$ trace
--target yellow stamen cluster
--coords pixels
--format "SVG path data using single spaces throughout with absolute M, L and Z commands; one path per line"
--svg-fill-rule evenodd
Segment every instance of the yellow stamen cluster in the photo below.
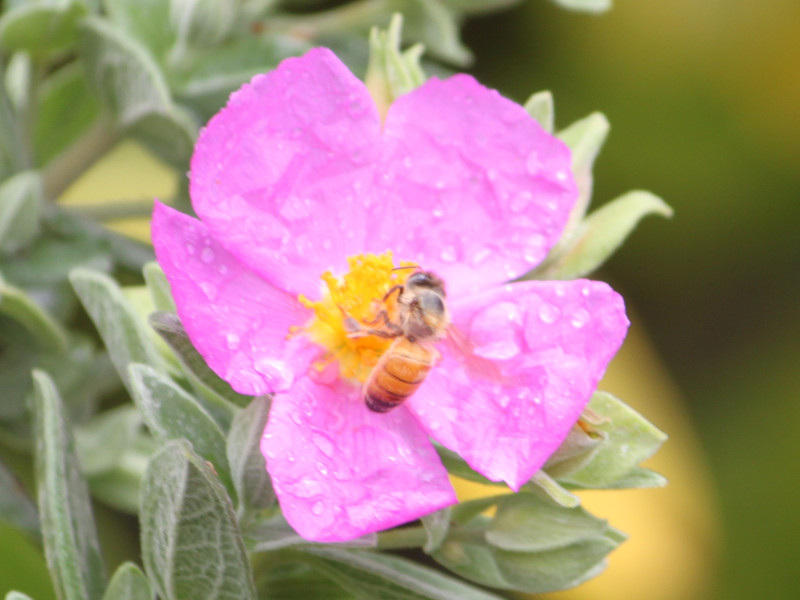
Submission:
M 403 284 L 414 269 L 395 270 L 391 252 L 378 255 L 370 254 L 356 255 L 348 258 L 349 272 L 337 279 L 329 270 L 321 275 L 326 287 L 320 300 L 313 301 L 301 295 L 298 301 L 314 311 L 314 316 L 308 324 L 300 329 L 327 351 L 323 360 L 315 366 L 320 369 L 338 360 L 340 376 L 363 383 L 379 358 L 392 343 L 392 339 L 371 335 L 348 337 L 354 325 L 362 329 L 382 329 L 383 322 L 371 323 L 382 310 L 386 310 L 390 319 L 395 320 L 397 311 L 397 294 L 393 294 L 384 302 L 384 296 L 394 286 Z M 411 263 L 404 263 L 400 266 L 411 266 Z

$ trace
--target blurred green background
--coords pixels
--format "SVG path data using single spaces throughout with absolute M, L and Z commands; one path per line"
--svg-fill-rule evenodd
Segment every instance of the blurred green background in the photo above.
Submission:
M 633 188 L 655 191 L 674 207 L 676 215 L 669 224 L 655 219 L 645 222 L 603 272 L 634 308 L 684 397 L 711 466 L 722 527 L 721 553 L 713 598 L 797 598 L 800 591 L 797 569 L 800 558 L 800 483 L 800 440 L 795 431 L 800 419 L 800 159 L 800 3 L 795 0 L 616 0 L 611 11 L 597 16 L 564 12 L 546 1 L 529 1 L 510 11 L 472 21 L 465 30 L 465 42 L 476 54 L 475 73 L 482 81 L 521 102 L 540 88 L 554 91 L 558 127 L 597 109 L 607 114 L 613 129 L 595 167 L 595 205 Z M 625 397 L 635 407 L 638 399 Z

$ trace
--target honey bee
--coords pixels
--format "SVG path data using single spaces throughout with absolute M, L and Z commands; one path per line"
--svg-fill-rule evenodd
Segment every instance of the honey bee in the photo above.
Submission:
M 376 412 L 385 413 L 400 405 L 418 389 L 440 356 L 434 345 L 444 337 L 450 323 L 449 315 L 445 302 L 444 282 L 432 272 L 419 270 L 411 274 L 403 285 L 395 285 L 383 297 L 384 306 L 393 294 L 397 294 L 397 315 L 393 320 L 386 309 L 380 311 L 375 319 L 365 325 L 380 325 L 380 328 L 364 329 L 352 318 L 346 323 L 351 338 L 372 335 L 395 340 L 380 358 L 365 382 L 363 394 L 367 407 Z

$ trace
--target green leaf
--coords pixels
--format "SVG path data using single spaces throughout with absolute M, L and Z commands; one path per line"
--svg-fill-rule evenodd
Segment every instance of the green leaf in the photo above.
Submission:
M 307 565 L 297 564 L 284 565 L 279 569 L 271 569 L 263 574 L 259 574 L 259 586 L 264 592 L 262 597 L 272 600 L 315 600 L 319 599 L 330 600 L 353 600 L 354 596 L 349 593 L 318 571 Z
M 464 459 L 454 452 L 438 444 L 434 444 L 436 450 L 444 466 L 449 473 L 467 480 L 483 484 L 504 487 L 508 488 L 505 483 L 492 481 L 471 469 Z
M 159 596 L 164 600 L 256 600 L 256 594 L 249 563 L 237 526 L 231 502 L 217 478 L 205 462 L 192 452 L 187 441 L 177 440 L 167 443 L 150 461 L 143 484 L 141 518 L 143 560 L 147 573 Z
M 32 600 L 29 596 L 23 593 L 16 591 L 9 591 L 5 597 L 5 600 Z
M 598 574 L 605 566 L 605 556 L 621 543 L 621 536 L 612 529 L 605 536 L 591 538 L 563 547 L 541 552 L 518 552 L 499 549 L 480 541 L 478 536 L 473 542 L 465 541 L 447 540 L 433 556 L 441 564 L 463 577 L 489 587 L 535 593 L 544 593 L 573 587 Z
M 612 5 L 612 0 L 554 0 L 554 2 L 564 8 L 570 10 L 593 13 L 599 13 L 604 12 L 610 9 Z
M 29 242 L 39 232 L 39 223 L 43 208 L 42 183 L 40 174 L 35 171 L 23 171 L 11 177 L 0 184 L 0 252 L 14 252 Z
M 0 313 L 7 315 L 25 327 L 35 338 L 42 348 L 50 350 L 61 351 L 66 350 L 67 340 L 66 333 L 59 323 L 44 310 L 37 305 L 24 291 L 0 281 Z
M 108 350 L 118 373 L 131 392 L 128 370 L 128 365 L 132 363 L 143 363 L 159 367 L 162 361 L 153 343 L 143 325 L 139 320 L 134 310 L 115 281 L 106 275 L 99 272 L 82 269 L 76 269 L 70 273 L 70 280 L 75 291 L 95 325 Z
M 152 600 L 153 596 L 149 581 L 139 568 L 134 563 L 126 562 L 121 565 L 115 572 L 103 597 L 103 600 Z
M 173 30 L 177 33 L 179 44 L 215 46 L 229 35 L 237 20 L 239 9 L 239 1 L 220 2 L 216 0 L 171 0 L 169 15 Z
M 223 427 L 227 427 L 230 422 L 234 412 L 234 406 L 246 406 L 251 401 L 251 397 L 235 392 L 228 383 L 223 380 L 210 369 L 203 358 L 192 345 L 177 315 L 171 313 L 157 312 L 151 315 L 149 321 L 151 325 L 175 353 L 182 365 L 189 381 L 203 398 L 205 407 Z
M 570 472 L 577 470 L 587 463 L 597 451 L 606 437 L 603 432 L 593 431 L 591 435 L 582 427 L 576 423 L 571 429 L 566 438 L 559 447 L 550 457 L 543 468 L 549 475 L 556 476 L 561 473 Z
M 266 467 L 265 460 L 260 450 L 260 444 L 269 414 L 271 403 L 270 397 L 260 396 L 253 399 L 249 406 L 239 412 L 234 419 L 227 437 L 227 455 L 234 485 L 239 501 L 239 514 L 266 509 L 275 503 L 275 494 Z
M 2 401 L 0 401 L 0 423 L 7 428 L 16 423 L 25 432 L 28 428 L 29 418 L 26 405 L 26 399 L 32 386 L 30 375 L 31 369 L 37 365 L 41 356 L 41 347 L 35 338 L 19 323 L 9 318 L 0 315 L 0 348 L 13 348 L 13 352 L 0 352 L 0 390 L 2 390 Z M 27 433 L 24 434 L 27 442 Z
M 245 534 L 246 546 L 250 552 L 268 552 L 292 546 L 305 544 L 309 542 L 301 537 L 286 521 L 282 513 L 278 512 L 269 519 L 262 519 L 247 527 Z
M 577 227 L 573 234 L 570 248 L 565 250 L 563 254 L 542 273 L 543 278 L 552 279 L 573 279 L 582 277 L 592 272 L 606 261 L 627 238 L 641 219 L 648 215 L 657 214 L 667 217 L 672 217 L 672 209 L 658 197 L 646 191 L 632 191 L 604 205 L 596 210 Z
M 562 239 L 571 238 L 571 232 L 582 220 L 591 199 L 593 178 L 592 173 L 594 163 L 609 133 L 610 125 L 606 117 L 601 113 L 593 113 L 588 116 L 571 124 L 566 128 L 558 132 L 557 136 L 569 146 L 572 152 L 572 169 L 579 192 L 579 196 L 565 229 Z
M 366 85 L 375 99 L 378 106 L 386 109 L 397 98 L 422 85 L 427 80 L 420 64 L 423 47 L 418 44 L 404 51 L 400 51 L 403 17 L 398 13 L 393 16 L 387 30 L 372 29 L 369 40 L 370 48 L 370 55 L 365 80 Z
M 38 164 L 46 164 L 68 147 L 87 131 L 98 115 L 98 103 L 95 97 L 90 93 L 82 63 L 76 61 L 61 68 L 45 79 L 40 88 L 40 100 L 34 125 L 34 146 Z
M 460 67 L 468 66 L 473 60 L 472 53 L 460 42 L 458 20 L 455 13 L 439 0 L 404 0 L 402 10 L 396 11 L 403 14 L 405 20 L 404 39 L 422 42 L 426 50 L 429 54 Z
M 111 268 L 108 244 L 84 230 L 77 230 L 59 216 L 49 215 L 43 220 L 43 233 L 20 254 L 5 258 L 0 255 L 0 270 L 8 280 L 21 287 L 53 290 L 59 284 L 65 284 L 70 270 L 80 267 L 105 271 Z M 74 305 L 74 295 L 67 285 L 69 297 Z
M 170 0 L 138 0 L 134 2 L 127 0 L 103 0 L 104 7 L 112 21 L 120 28 L 146 46 L 154 57 L 160 61 L 164 61 L 169 50 L 175 43 L 176 35 L 170 24 Z
M 329 577 L 343 588 L 359 598 L 380 598 L 386 600 L 499 600 L 497 596 L 480 590 L 432 569 L 399 557 L 368 551 L 351 550 L 326 546 L 315 545 L 298 549 L 298 553 L 302 552 L 304 560 Z
M 129 124 L 127 131 L 156 155 L 169 164 L 179 169 L 185 170 L 188 166 L 193 150 L 199 127 L 194 118 L 187 110 L 177 105 L 172 104 L 161 111 L 149 112 L 136 119 Z
M 598 431 L 603 433 L 607 438 L 601 445 L 590 461 L 574 472 L 560 474 L 556 477 L 560 483 L 580 488 L 593 488 L 613 486 L 625 477 L 643 461 L 652 456 L 668 437 L 631 408 L 610 394 L 597 391 L 593 396 L 588 406 L 590 410 L 608 419 L 605 423 L 592 426 Z
M 427 536 L 427 540 L 422 549 L 427 553 L 431 553 L 438 549 L 446 537 L 449 530 L 451 517 L 451 507 L 447 507 L 424 516 L 420 519 L 425 529 Z
M 129 368 L 132 395 L 146 423 L 156 439 L 162 441 L 179 438 L 184 438 L 190 441 L 198 454 L 211 463 L 221 479 L 231 493 L 235 494 L 230 475 L 230 469 L 227 458 L 225 437 L 222 431 L 213 419 L 197 401 L 165 375 L 146 365 L 132 364 Z
M 94 497 L 124 512 L 136 515 L 139 511 L 140 491 L 142 481 L 147 463 L 158 447 L 156 441 L 149 435 L 140 432 L 133 442 L 118 459 L 115 465 L 110 469 L 88 479 L 90 488 Z
M 552 134 L 554 127 L 554 106 L 552 94 L 548 91 L 543 91 L 532 95 L 526 102 L 524 106 L 529 115 L 539 123 L 545 131 Z
M 0 462 L 0 519 L 13 525 L 22 531 L 34 541 L 38 541 L 40 537 L 39 520 L 35 505 L 13 473 L 6 467 L 4 463 Z
M 508 495 L 499 502 L 497 512 L 486 531 L 486 541 L 498 549 L 520 552 L 539 552 L 556 548 L 562 548 L 589 539 L 603 537 L 608 527 L 607 522 L 591 515 L 580 507 L 568 508 L 552 503 L 530 494 L 521 493 Z
M 41 58 L 49 53 L 64 50 L 72 46 L 76 41 L 78 21 L 86 14 L 86 7 L 80 2 L 68 0 L 64 2 L 48 4 L 30 2 L 7 11 L 0 19 L 0 47 L 7 51 L 24 51 Z
M 127 126 L 151 113 L 169 113 L 171 106 L 169 90 L 162 73 L 150 54 L 139 42 L 124 31 L 97 17 L 89 17 L 83 21 L 81 28 L 81 55 L 85 62 L 89 82 L 97 95 L 116 117 L 119 124 Z
M 163 270 L 157 262 L 151 261 L 144 265 L 143 271 L 143 275 L 154 306 L 157 311 L 174 312 L 177 310 L 172 296 L 170 287 Z
M 608 485 L 606 489 L 624 489 L 639 488 L 662 487 L 667 486 L 668 480 L 662 475 L 649 469 L 641 467 L 635 467 L 621 478 Z
M 130 404 L 120 406 L 97 415 L 84 424 L 76 428 L 75 433 L 76 448 L 80 461 L 82 472 L 85 476 L 89 477 L 109 471 L 118 464 L 125 451 L 132 445 L 142 424 L 142 418 L 138 411 Z
M 546 473 L 543 471 L 538 471 L 527 484 L 527 489 L 558 504 L 563 507 L 569 508 L 573 508 L 580 505 L 580 498 L 571 493 L 560 485 Z
M 91 511 L 91 505 L 86 484 L 80 474 L 68 425 L 57 389 L 48 375 L 44 371 L 34 370 L 33 375 L 35 392 L 34 399 L 37 448 L 36 453 L 36 470 L 39 511 L 46 557 L 58 595 L 62 600 L 100 600 L 106 585 L 104 568 Z

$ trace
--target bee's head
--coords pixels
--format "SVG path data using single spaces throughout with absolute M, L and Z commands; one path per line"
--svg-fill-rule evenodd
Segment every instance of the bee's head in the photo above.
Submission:
M 404 285 L 412 292 L 417 293 L 423 290 L 429 290 L 443 297 L 445 297 L 444 281 L 434 274 L 428 271 L 419 270 L 410 275 Z

